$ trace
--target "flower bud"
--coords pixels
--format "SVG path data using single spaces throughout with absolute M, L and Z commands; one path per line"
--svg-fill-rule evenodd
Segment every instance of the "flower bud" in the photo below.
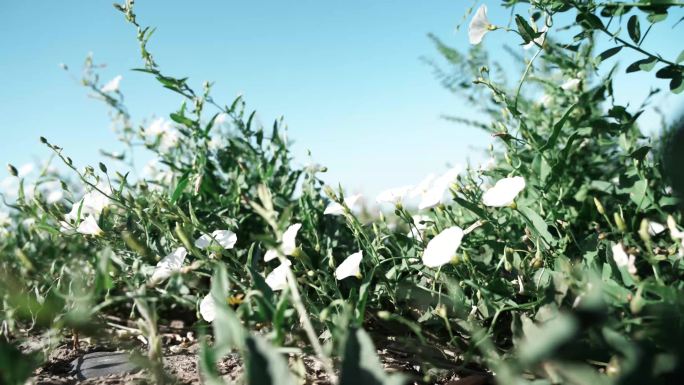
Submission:
M 646 218 L 642 219 L 638 233 L 643 242 L 650 243 L 651 239 L 651 236 L 649 232 L 649 222 Z
M 601 202 L 597 199 L 599 198 L 593 197 L 594 203 L 599 214 L 604 215 L 605 215 L 605 209 Z
M 18 176 L 18 171 L 15 166 L 14 166 L 11 164 L 7 164 L 7 168 L 10 175 L 15 176 L 15 177 Z
M 621 214 L 621 213 L 616 212 L 613 214 L 614 220 L 614 221 L 618 229 L 622 232 L 626 232 L 627 231 L 627 227 Z
M 391 317 L 391 313 L 387 311 L 379 311 L 377 314 L 378 318 L 379 318 L 382 320 L 389 320 Z

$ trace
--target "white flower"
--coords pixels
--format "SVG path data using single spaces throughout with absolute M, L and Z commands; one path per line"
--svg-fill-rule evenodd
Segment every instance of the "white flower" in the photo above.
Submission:
M 67 223 L 72 223 L 77 222 L 79 210 L 82 219 L 87 215 L 93 216 L 96 220 L 104 208 L 108 206 L 111 202 L 109 198 L 94 188 L 93 190 L 85 194 L 80 201 L 75 202 L 72 206 L 71 210 L 65 217 Z M 107 185 L 102 184 L 98 185 L 98 189 L 108 194 L 111 194 L 111 190 Z
M 184 261 L 188 251 L 183 247 L 179 247 L 171 253 L 166 256 L 161 260 L 157 264 L 150 280 L 152 284 L 158 283 L 170 277 L 173 273 L 181 270 Z
M 542 29 L 538 31 L 542 33 L 541 35 L 523 46 L 524 49 L 529 49 L 536 46 L 543 46 L 543 44 L 545 40 L 547 31 L 548 31 L 548 27 L 545 25 Z
M 383 191 L 376 197 L 376 203 L 390 203 L 396 205 L 402 203 L 403 201 L 413 189 L 413 186 L 401 186 L 403 187 L 394 188 Z
M 451 185 L 456 179 L 462 170 L 462 166 L 458 165 L 448 170 L 442 175 L 434 180 L 429 188 L 423 193 L 420 201 L 418 207 L 419 210 L 428 209 L 434 207 L 443 202 L 445 194 L 448 192 Z
M 286 230 L 283 234 L 281 249 L 285 255 L 292 255 L 297 246 L 296 245 L 296 236 L 298 232 L 302 225 L 301 223 L 297 223 L 290 226 Z
M 518 177 L 512 177 L 504 178 L 498 181 L 495 186 L 486 191 L 483 195 L 482 198 L 483 203 L 487 206 L 496 207 L 502 207 L 510 205 L 521 191 L 525 188 L 525 181 L 523 177 L 516 176 Z
M 363 256 L 363 252 L 359 251 L 349 256 L 339 265 L 335 271 L 335 276 L 337 280 L 341 280 L 350 276 L 360 276 L 360 264 Z
M 214 119 L 213 124 L 214 127 L 221 127 L 226 124 L 229 120 L 229 115 L 225 113 L 218 113 Z
M 483 4 L 479 7 L 469 25 L 468 32 L 469 42 L 474 45 L 479 44 L 482 40 L 484 36 L 489 30 L 491 24 L 487 18 L 487 6 Z
M 561 85 L 561 89 L 568 91 L 577 91 L 579 88 L 580 83 L 580 79 L 576 78 L 572 78 L 574 79 L 570 79 Z
M 655 236 L 660 234 L 666 230 L 666 228 L 663 224 L 656 222 L 649 221 L 648 224 L 648 232 L 651 236 Z
M 344 215 L 344 206 L 336 202 L 331 202 L 326 208 L 323 215 Z M 351 211 L 357 202 L 361 198 L 361 194 L 357 194 L 352 196 L 347 197 L 344 199 L 344 203 Z
M 413 198 L 424 195 L 430 188 L 435 180 L 437 179 L 437 174 L 431 173 L 428 175 L 416 185 L 416 187 L 410 192 L 409 197 Z
M 288 268 L 291 264 L 290 260 L 286 260 L 273 270 L 265 279 L 266 282 L 270 288 L 274 291 L 279 291 L 285 289 L 287 286 L 287 272 Z
M 93 215 L 87 215 L 80 223 L 76 229 L 77 232 L 86 235 L 93 235 L 97 236 L 103 233 L 97 222 L 97 221 Z
M 281 245 L 281 250 L 283 254 L 287 256 L 292 255 L 297 247 L 296 242 L 296 236 L 298 232 L 302 225 L 301 223 L 297 223 L 288 227 L 283 234 Z M 267 262 L 274 259 L 278 257 L 278 251 L 274 249 L 269 249 L 264 256 L 264 261 Z
M 442 231 L 429 242 L 423 254 L 422 259 L 424 265 L 430 267 L 438 267 L 450 262 L 453 258 L 461 243 L 464 233 L 462 229 L 457 226 L 453 226 Z
M 49 192 L 46 198 L 46 202 L 49 204 L 53 204 L 60 201 L 64 197 L 64 193 L 62 189 L 60 188 L 61 189 L 56 189 Z
M 553 97 L 547 94 L 543 94 L 538 101 L 538 103 L 542 106 L 546 108 L 548 108 L 552 105 L 553 101 Z
M 210 235 L 205 234 L 198 238 L 195 242 L 195 246 L 200 249 L 204 249 L 211 245 L 214 240 L 221 246 L 225 249 L 232 249 L 237 241 L 237 236 L 234 232 L 227 230 L 216 230 Z
M 199 310 L 200 314 L 204 320 L 208 322 L 212 322 L 215 318 L 216 310 L 216 304 L 210 292 L 201 301 L 199 306 Z
M 633 275 L 636 275 L 637 271 L 635 264 L 635 255 L 630 255 L 628 256 L 623 247 L 622 243 L 619 243 L 612 246 L 613 259 L 618 267 L 627 267 L 628 272 Z
M 122 75 L 118 75 L 112 79 L 101 88 L 100 90 L 102 93 L 115 92 L 119 90 L 120 83 L 122 79 Z

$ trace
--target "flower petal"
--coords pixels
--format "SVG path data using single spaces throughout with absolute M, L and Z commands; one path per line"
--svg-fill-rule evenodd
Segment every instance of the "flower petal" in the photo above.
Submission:
M 483 4 L 479 7 L 469 25 L 468 32 L 469 42 L 474 45 L 479 44 L 482 40 L 485 34 L 489 32 L 489 28 L 490 24 L 487 18 L 487 6 Z
M 200 314 L 204 320 L 208 322 L 212 322 L 215 318 L 216 310 L 216 304 L 213 298 L 209 292 L 201 301 L 199 306 L 199 310 Z
M 482 201 L 486 206 L 495 207 L 502 207 L 510 205 L 521 191 L 525 188 L 525 182 L 524 178 L 518 176 L 516 177 L 511 177 L 502 179 L 497 182 L 494 187 L 491 188 L 484 193 L 482 197 Z
M 341 280 L 350 276 L 356 276 L 360 275 L 360 265 L 364 252 L 360 251 L 349 256 L 339 265 L 335 271 L 335 276 L 337 280 Z
M 297 223 L 288 227 L 288 228 L 283 234 L 282 244 L 281 246 L 282 250 L 285 255 L 291 255 L 296 248 L 296 236 L 298 232 L 302 225 L 301 223 Z
M 182 267 L 185 258 L 187 254 L 187 250 L 183 247 L 179 247 L 171 253 L 166 256 L 161 260 L 157 264 L 150 280 L 152 284 L 158 283 L 168 278 L 175 272 L 179 271 Z
M 286 260 L 286 261 L 277 267 L 269 274 L 266 276 L 265 280 L 269 287 L 274 291 L 279 291 L 285 289 L 287 286 L 287 272 L 288 268 L 291 264 L 290 260 Z
M 453 226 L 442 231 L 429 242 L 423 254 L 422 259 L 424 265 L 430 267 L 438 267 L 450 262 L 454 256 L 460 245 L 464 234 L 463 230 L 457 226 Z

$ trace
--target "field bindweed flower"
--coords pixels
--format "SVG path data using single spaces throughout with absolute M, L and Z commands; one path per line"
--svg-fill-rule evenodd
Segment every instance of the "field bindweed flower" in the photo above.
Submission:
M 201 301 L 199 306 L 199 310 L 200 314 L 204 320 L 208 322 L 212 322 L 215 318 L 216 312 L 216 304 L 210 292 Z
M 286 256 L 294 255 L 293 254 L 297 248 L 296 241 L 296 236 L 298 232 L 302 225 L 301 223 L 297 223 L 288 227 L 283 234 L 281 245 L 281 252 Z M 267 262 L 274 259 L 278 257 L 278 251 L 274 249 L 269 249 L 264 256 L 264 261 Z
M 482 40 L 486 33 L 488 33 L 492 28 L 492 27 L 487 17 L 487 6 L 483 4 L 477 10 L 469 25 L 468 32 L 469 42 L 474 45 L 479 44 Z
M 183 247 L 179 247 L 171 253 L 166 256 L 161 260 L 157 264 L 150 280 L 151 284 L 156 284 L 161 282 L 170 277 L 172 274 L 181 270 L 184 261 L 188 251 Z
M 413 189 L 413 186 L 401 186 L 403 187 L 394 188 L 385 190 L 378 194 L 376 198 L 376 202 L 380 204 L 383 203 L 390 203 L 396 205 L 400 205 Z
M 285 289 L 287 286 L 287 272 L 288 268 L 291 264 L 290 260 L 286 260 L 273 270 L 264 280 L 273 291 L 279 291 Z
M 635 264 L 635 255 L 627 255 L 621 242 L 617 244 L 613 245 L 611 251 L 612 249 L 613 258 L 615 262 L 618 267 L 627 267 L 628 272 L 633 275 L 636 275 L 637 271 Z
M 652 236 L 656 236 L 664 232 L 666 229 L 665 225 L 662 224 L 657 222 L 649 221 L 648 222 L 648 233 Z
M 210 235 L 204 234 L 198 238 L 195 242 L 195 246 L 200 249 L 204 249 L 208 247 L 213 243 L 217 242 L 219 245 L 225 249 L 232 249 L 237 241 L 237 236 L 234 232 L 227 230 L 216 230 Z
M 87 215 L 79 224 L 76 229 L 77 232 L 86 235 L 90 235 L 97 236 L 102 234 L 103 232 L 99 226 L 96 219 L 93 215 Z
M 486 206 L 495 207 L 503 207 L 512 204 L 519 193 L 524 189 L 526 184 L 523 177 L 515 176 L 517 177 L 512 177 L 504 178 L 496 182 L 494 186 L 485 192 L 482 197 L 482 201 Z
M 449 190 L 451 185 L 455 181 L 462 170 L 462 166 L 455 166 L 433 180 L 430 186 L 422 193 L 418 208 L 420 210 L 428 209 L 436 206 L 443 202 L 445 195 Z
M 324 209 L 324 215 L 343 215 L 345 210 L 344 206 L 337 202 L 332 202 Z M 350 196 L 344 199 L 344 204 L 351 210 L 352 210 L 362 195 L 357 193 L 356 195 Z
M 339 265 L 335 271 L 335 276 L 337 280 L 341 280 L 348 277 L 352 276 L 361 277 L 360 264 L 363 257 L 363 252 L 359 251 L 349 256 Z
M 577 91 L 579 88 L 580 83 L 580 79 L 576 78 L 575 78 L 567 80 L 565 83 L 564 82 L 561 86 L 562 89 L 568 91 Z
M 122 81 L 122 76 L 118 75 L 105 84 L 100 90 L 103 93 L 115 92 L 119 90 L 121 79 Z
M 423 264 L 428 267 L 438 267 L 451 262 L 454 257 L 456 252 L 460 246 L 464 233 L 462 229 L 457 226 L 453 226 L 446 229 L 441 232 L 430 241 L 424 251 L 422 258 Z

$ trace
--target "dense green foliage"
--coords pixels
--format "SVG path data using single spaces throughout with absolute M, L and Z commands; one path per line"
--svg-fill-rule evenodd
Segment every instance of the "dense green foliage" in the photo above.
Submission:
M 108 314 L 134 319 L 146 343 L 146 364 L 154 382 L 171 381 L 161 368 L 163 348 L 157 327 L 170 319 L 187 319 L 202 334 L 214 334 L 211 341 L 201 338 L 200 365 L 207 383 L 221 383 L 214 362 L 235 348 L 245 357 L 247 383 L 296 383 L 285 358 L 274 345 L 315 355 L 330 380 L 345 384 L 402 383 L 406 377 L 384 374 L 369 334 L 392 335 L 410 345 L 430 345 L 456 352 L 453 365 L 473 365 L 495 374 L 498 383 L 560 383 L 587 384 L 670 383 L 684 372 L 683 223 L 671 187 L 678 183 L 664 176 L 663 164 L 676 163 L 672 150 L 643 135 L 636 122 L 649 104 L 634 107 L 615 104 L 612 85 L 616 68 L 602 62 L 624 50 L 637 50 L 646 58 L 627 67 L 627 72 L 655 70 L 674 93 L 682 90 L 682 58 L 668 60 L 641 48 L 651 26 L 666 19 L 670 2 L 656 1 L 625 5 L 595 1 L 507 1 L 503 5 L 526 9 L 511 28 L 487 26 L 484 33 L 515 33 L 533 50 L 517 53 L 525 70 L 512 84 L 504 79 L 510 74 L 490 59 L 481 42 L 465 54 L 432 37 L 446 64 L 432 64 L 443 84 L 479 109 L 487 119 L 454 118 L 493 134 L 490 165 L 447 173 L 423 189 L 445 193 L 449 197 L 419 210 L 402 202 L 400 190 L 385 195 L 395 204 L 393 213 L 354 210 L 345 192 L 327 187 L 318 176 L 325 168 L 315 165 L 300 169 L 293 167 L 282 120 L 267 129 L 257 124 L 241 97 L 224 106 L 211 98 L 211 83 L 197 91 L 184 79 L 165 74 L 146 48 L 153 30 L 139 25 L 131 1 L 115 6 L 136 29 L 145 71 L 181 98 L 181 107 L 164 118 L 138 125 L 127 112 L 121 92 L 101 85 L 92 59 L 86 60 L 82 83 L 111 108 L 114 127 L 129 151 L 110 157 L 131 162 L 135 150 L 145 146 L 157 160 L 142 177 L 110 170 L 107 164 L 79 169 L 54 138 L 40 139 L 70 171 L 67 176 L 45 166 L 36 181 L 19 178 L 18 193 L 0 233 L 0 291 L 3 313 L 0 365 L 21 361 L 25 365 L 3 375 L 6 383 L 22 383 L 37 355 L 26 361 L 16 347 L 28 330 L 49 337 L 45 352 L 65 334 L 77 333 L 136 345 L 109 332 Z M 570 15 L 577 20 L 569 42 L 553 35 L 554 20 Z M 612 38 L 615 47 L 597 55 L 593 49 L 599 38 Z M 423 380 L 431 383 L 431 360 L 424 358 Z M 523 182 L 514 194 L 497 181 Z M 361 250 L 359 272 L 349 256 Z M 64 199 L 47 199 L 54 190 L 64 191 Z M 183 254 L 177 265 L 166 255 Z M 609 29 L 623 27 L 624 39 Z M 236 241 L 224 243 L 223 236 L 235 235 Z M 325 212 L 336 205 L 338 216 Z M 448 259 L 434 263 L 433 255 Z

